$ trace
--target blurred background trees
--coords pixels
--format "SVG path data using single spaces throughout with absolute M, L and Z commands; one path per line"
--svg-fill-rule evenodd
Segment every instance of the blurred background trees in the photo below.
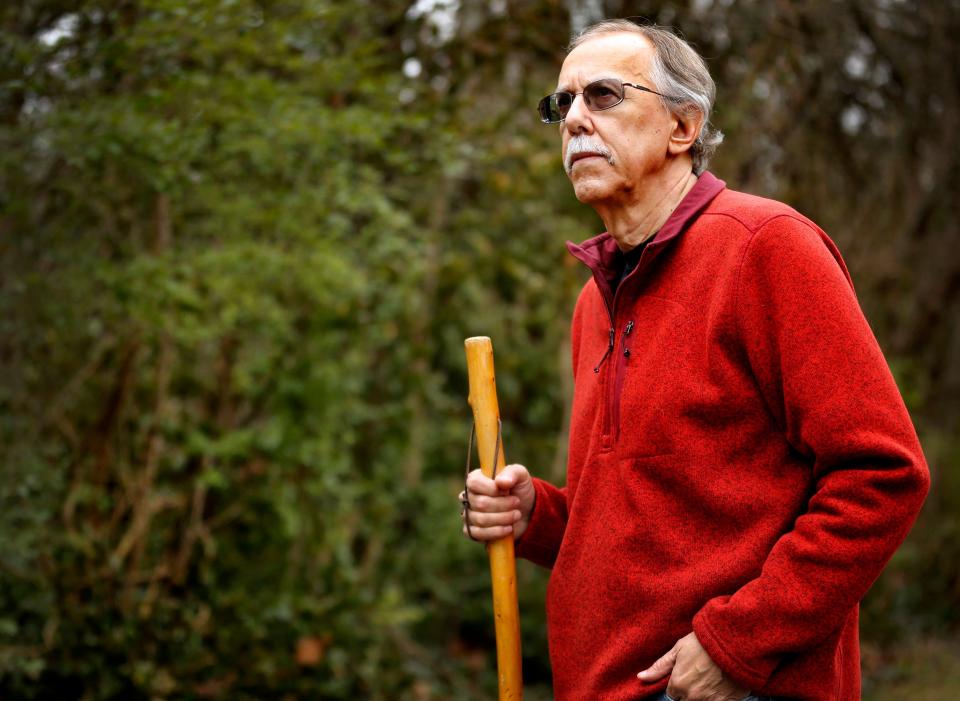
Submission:
M 462 338 L 483 333 L 495 339 L 507 455 L 562 483 L 568 401 L 567 318 L 584 276 L 561 245 L 599 232 L 599 219 L 575 201 L 560 167 L 556 131 L 537 122 L 534 106 L 553 86 L 570 32 L 606 16 L 637 16 L 679 27 L 707 58 L 720 88 L 715 122 L 728 136 L 711 169 L 733 187 L 785 200 L 819 222 L 838 242 L 921 433 L 936 481 L 920 523 L 867 599 L 864 611 L 865 662 L 875 694 L 912 672 L 889 661 L 928 663 L 937 653 L 904 655 L 899 640 L 956 640 L 960 618 L 960 232 L 957 222 L 960 3 L 871 0 L 814 3 L 553 1 L 16 0 L 0 8 L 0 694 L 13 699 L 262 698 L 489 699 L 496 682 L 484 551 L 461 538 L 455 501 L 469 428 Z M 550 698 L 542 602 L 546 573 L 520 565 L 526 677 L 531 698 Z

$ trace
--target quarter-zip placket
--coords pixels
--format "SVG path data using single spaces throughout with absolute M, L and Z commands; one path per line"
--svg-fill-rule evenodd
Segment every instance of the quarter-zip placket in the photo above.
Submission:
M 610 330 L 610 339 L 607 351 L 594 371 L 598 372 L 604 361 L 611 357 L 612 368 L 608 369 L 603 383 L 604 397 L 604 413 L 601 434 L 601 443 L 605 449 L 612 449 L 618 439 L 620 419 L 620 399 L 627 362 L 631 354 L 627 341 L 635 326 L 634 320 L 630 319 L 623 328 L 620 335 L 620 350 L 616 353 L 617 303 L 625 286 L 640 273 L 648 259 L 649 246 L 644 249 L 636 266 L 620 283 L 613 295 L 612 304 L 606 304 L 611 325 Z
M 621 352 L 616 359 L 613 385 L 611 393 L 610 418 L 611 423 L 610 430 L 610 437 L 612 442 L 616 442 L 619 434 L 620 420 L 620 401 L 627 364 L 631 355 L 631 351 L 628 345 L 628 339 L 635 325 L 633 320 L 629 320 L 623 329 L 621 336 Z

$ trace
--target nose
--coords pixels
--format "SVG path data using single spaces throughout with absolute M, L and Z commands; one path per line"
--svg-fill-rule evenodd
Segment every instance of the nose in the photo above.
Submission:
M 591 114 L 587 108 L 582 95 L 576 95 L 573 100 L 566 115 L 564 122 L 564 128 L 572 135 L 587 133 L 592 133 L 593 129 Z

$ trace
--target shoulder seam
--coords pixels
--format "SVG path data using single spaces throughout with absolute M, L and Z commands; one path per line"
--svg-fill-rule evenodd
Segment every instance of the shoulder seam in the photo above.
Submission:
M 717 216 L 726 217 L 732 219 L 741 225 L 745 230 L 755 233 L 775 219 L 782 218 L 791 219 L 809 228 L 815 230 L 803 216 L 796 213 L 782 212 L 772 213 L 756 224 L 750 224 L 744 221 L 741 217 L 734 213 L 728 212 L 711 212 L 707 211 L 700 216 Z
M 734 310 L 738 331 L 742 337 L 742 332 L 740 316 L 737 311 L 740 307 L 740 299 L 742 272 L 749 249 L 764 227 L 772 221 L 779 218 L 792 219 L 819 236 L 818 230 L 802 217 L 787 213 L 778 213 L 770 216 L 754 227 L 750 227 L 734 216 L 726 213 L 717 213 L 718 215 L 729 216 L 742 224 L 750 233 L 749 238 L 743 243 L 737 268 L 737 272 L 735 280 Z

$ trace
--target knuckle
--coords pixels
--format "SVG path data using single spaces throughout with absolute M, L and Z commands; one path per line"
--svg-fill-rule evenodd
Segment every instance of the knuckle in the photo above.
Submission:
M 495 492 L 495 488 L 490 482 L 489 486 L 486 482 L 475 481 L 475 482 L 468 484 L 468 492 L 472 495 L 488 495 Z

